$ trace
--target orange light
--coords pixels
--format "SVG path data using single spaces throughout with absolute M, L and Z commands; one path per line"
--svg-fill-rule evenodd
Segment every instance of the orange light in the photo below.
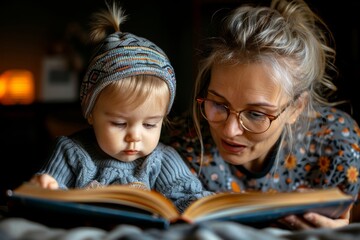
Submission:
M 34 79 L 33 75 L 30 71 L 26 70 L 16 69 L 8 70 L 3 73 L 0 77 L 0 103 L 5 105 L 24 104 L 30 104 L 34 102 L 35 98 L 35 92 Z

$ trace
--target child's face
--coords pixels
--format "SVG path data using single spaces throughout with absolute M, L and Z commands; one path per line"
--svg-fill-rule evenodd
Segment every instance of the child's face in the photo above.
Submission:
M 157 145 L 160 137 L 161 129 L 166 110 L 166 103 L 167 99 L 163 97 L 152 95 L 137 108 L 121 101 L 112 95 L 106 94 L 100 94 L 98 99 L 88 120 L 94 129 L 98 144 L 103 151 L 112 157 L 121 161 L 129 162 L 145 156 L 151 153 Z

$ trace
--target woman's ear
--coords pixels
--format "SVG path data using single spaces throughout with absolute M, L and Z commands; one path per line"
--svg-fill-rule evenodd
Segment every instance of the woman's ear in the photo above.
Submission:
M 91 126 L 93 123 L 93 117 L 91 113 L 87 119 L 88 122 Z
M 302 112 L 303 111 L 308 100 L 308 92 L 303 92 L 298 98 L 295 102 L 293 106 L 293 110 L 294 110 L 289 117 L 287 121 L 287 123 L 292 124 L 296 122 L 298 118 L 298 117 Z

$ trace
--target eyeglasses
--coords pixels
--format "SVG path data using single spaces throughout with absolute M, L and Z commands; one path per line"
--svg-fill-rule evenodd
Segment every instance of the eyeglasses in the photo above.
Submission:
M 199 105 L 200 111 L 203 117 L 208 121 L 214 123 L 221 123 L 226 121 L 229 117 L 230 113 L 232 113 L 236 115 L 239 122 L 242 127 L 249 132 L 258 134 L 263 133 L 269 129 L 271 125 L 272 121 L 276 120 L 291 104 L 292 100 L 284 106 L 278 115 L 275 116 L 252 110 L 245 110 L 239 111 L 231 110 L 228 105 L 205 98 L 200 98 L 200 97 L 196 99 Z

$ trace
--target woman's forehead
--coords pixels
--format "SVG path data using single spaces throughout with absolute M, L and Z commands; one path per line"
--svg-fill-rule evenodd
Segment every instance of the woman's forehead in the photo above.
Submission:
M 225 65 L 223 64 L 214 66 L 211 72 L 210 84 L 209 85 L 209 90 L 216 91 L 219 95 L 226 96 L 227 100 L 234 99 L 242 100 L 249 99 L 255 101 L 278 102 L 281 97 L 282 90 L 281 86 L 274 81 L 270 72 L 263 64 L 255 63 L 250 64 Z

